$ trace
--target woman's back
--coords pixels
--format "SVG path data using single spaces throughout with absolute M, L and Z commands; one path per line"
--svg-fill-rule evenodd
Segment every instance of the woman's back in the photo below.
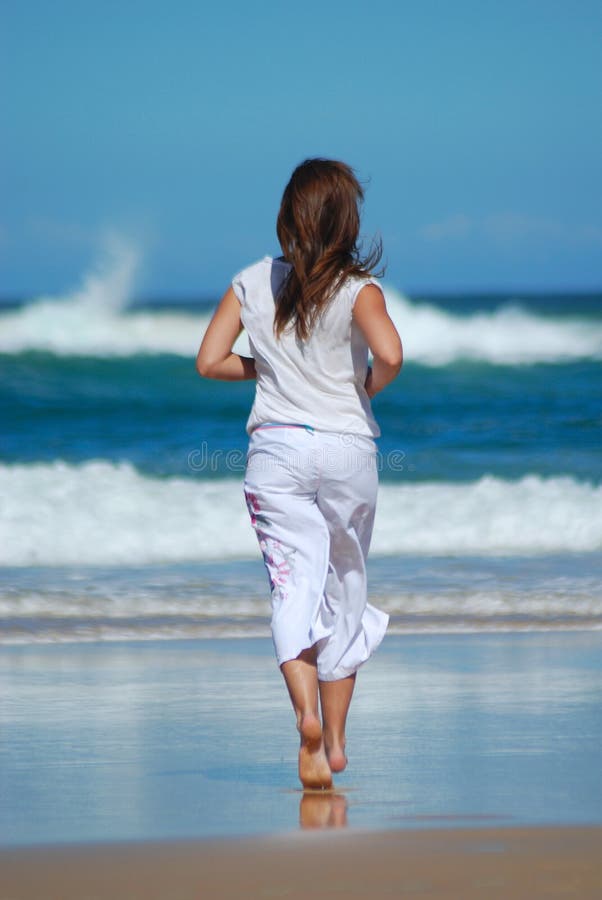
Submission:
M 350 276 L 331 298 L 318 318 L 308 338 L 302 341 L 290 327 L 277 336 L 274 327 L 275 302 L 292 267 L 285 260 L 266 257 L 240 272 L 233 280 L 232 286 L 241 306 L 241 320 L 247 332 L 257 372 L 257 385 L 255 401 L 247 425 L 248 432 L 267 421 L 306 424 L 318 430 L 378 436 L 380 431 L 371 411 L 370 402 L 365 389 L 368 361 L 368 346 L 364 336 L 353 320 L 353 307 L 359 291 L 368 283 L 378 283 L 370 277 Z

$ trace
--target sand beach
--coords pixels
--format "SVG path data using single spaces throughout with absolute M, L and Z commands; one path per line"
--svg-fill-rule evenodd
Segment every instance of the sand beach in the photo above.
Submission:
M 185 900 L 283 897 L 298 900 L 311 896 L 318 900 L 343 897 L 383 898 L 398 897 L 435 898 L 514 898 L 518 900 L 546 900 L 557 897 L 596 900 L 602 894 L 601 827 L 547 828 L 469 829 L 382 832 L 378 833 L 313 832 L 293 836 L 221 841 L 110 845 L 0 852 L 1 897 L 30 900 L 42 897 L 65 900 L 114 900 L 120 898 L 131 900 Z

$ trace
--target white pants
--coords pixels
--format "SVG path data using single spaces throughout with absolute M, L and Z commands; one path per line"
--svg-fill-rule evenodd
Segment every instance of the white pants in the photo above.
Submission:
M 279 665 L 298 656 L 302 650 L 316 645 L 319 680 L 331 681 L 352 675 L 382 641 L 388 622 L 388 616 L 367 603 L 366 561 L 373 525 L 378 482 L 375 444 L 371 438 L 356 435 L 314 431 L 303 426 L 267 425 L 255 429 L 250 439 L 244 488 L 252 524 L 256 531 L 270 581 L 272 608 L 272 633 Z

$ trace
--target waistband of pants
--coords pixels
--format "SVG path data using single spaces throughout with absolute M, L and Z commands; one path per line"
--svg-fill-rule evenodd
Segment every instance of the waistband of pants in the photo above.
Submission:
M 267 429 L 297 428 L 305 429 L 309 433 L 313 434 L 315 430 L 313 427 L 308 424 L 300 423 L 288 423 L 270 422 L 266 422 L 256 426 L 252 433 L 260 430 Z
M 363 451 L 377 452 L 377 446 L 374 438 L 370 435 L 359 434 L 350 432 L 326 431 L 316 430 L 312 425 L 297 423 L 264 422 L 255 427 L 249 436 L 252 443 L 254 437 L 269 440 L 268 436 L 271 432 L 275 438 L 279 434 L 279 441 L 286 441 L 286 433 L 290 434 L 290 439 L 294 441 L 293 434 L 306 434 L 312 436 L 320 445 L 324 442 L 330 445 L 333 441 L 344 447 L 350 449 L 354 447 Z M 313 439 L 310 443 L 314 443 Z

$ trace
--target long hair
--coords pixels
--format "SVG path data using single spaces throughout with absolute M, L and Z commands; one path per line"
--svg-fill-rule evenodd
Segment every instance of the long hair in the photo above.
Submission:
M 274 330 L 278 338 L 290 324 L 300 340 L 307 340 L 318 319 L 337 290 L 349 276 L 370 274 L 383 255 L 380 241 L 374 242 L 368 254 L 362 257 L 358 244 L 360 223 L 360 207 L 363 200 L 363 190 L 350 166 L 338 161 L 317 158 L 306 160 L 295 169 L 284 191 L 277 221 L 277 233 L 284 257 L 292 267 L 276 299 Z

